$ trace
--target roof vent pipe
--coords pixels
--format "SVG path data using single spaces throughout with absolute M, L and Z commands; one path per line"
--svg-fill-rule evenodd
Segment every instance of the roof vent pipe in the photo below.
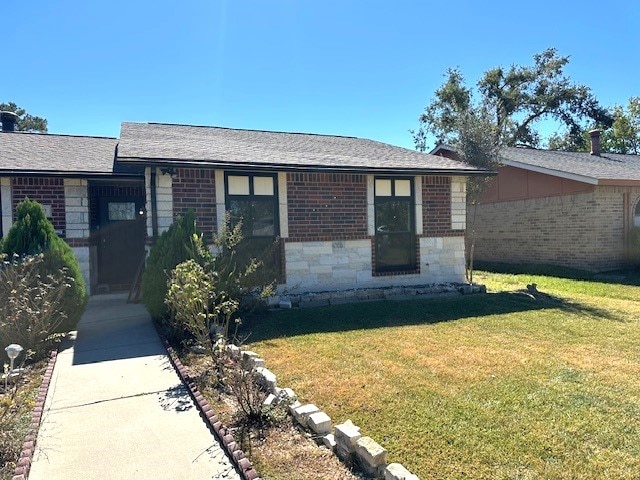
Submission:
M 600 137 L 601 131 L 597 129 L 596 129 L 589 131 L 589 132 L 591 139 L 591 150 L 590 155 L 600 156 L 601 152 L 600 141 Z
M 13 132 L 19 119 L 18 115 L 12 112 L 6 111 L 0 111 L 0 121 L 2 124 L 2 132 Z

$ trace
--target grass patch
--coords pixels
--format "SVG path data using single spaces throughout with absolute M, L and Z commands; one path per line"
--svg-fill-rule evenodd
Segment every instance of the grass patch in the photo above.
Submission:
M 349 418 L 389 450 L 388 462 L 401 462 L 422 478 L 537 478 L 564 479 L 633 478 L 640 469 L 640 293 L 640 287 L 538 275 L 477 273 L 477 279 L 493 292 L 487 295 L 401 302 L 379 302 L 277 312 L 249 325 L 251 348 L 263 356 L 283 386 L 290 386 L 305 400 L 321 406 L 337 423 Z M 524 288 L 527 283 L 538 283 L 538 289 L 552 296 L 536 300 L 510 291 Z

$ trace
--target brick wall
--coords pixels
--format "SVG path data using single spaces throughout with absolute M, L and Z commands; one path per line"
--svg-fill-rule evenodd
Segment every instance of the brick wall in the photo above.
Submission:
M 529 263 L 552 264 L 596 271 L 615 269 L 625 265 L 625 220 L 624 193 L 630 193 L 633 199 L 640 195 L 640 188 L 606 187 L 602 186 L 589 193 L 479 205 L 476 216 L 475 229 L 477 233 L 475 258 L 479 260 L 515 263 Z M 473 218 L 473 207 L 469 207 L 469 219 Z
M 14 220 L 17 205 L 27 197 L 31 200 L 36 201 L 42 204 L 51 206 L 51 220 L 55 230 L 65 236 L 65 199 L 64 180 L 60 178 L 20 177 L 15 177 L 11 179 L 12 196 L 12 206 L 14 214 Z
M 324 173 L 287 173 L 287 194 L 289 241 L 319 241 L 352 240 L 369 238 L 367 232 L 367 192 L 366 175 L 358 174 Z
M 186 213 L 189 209 L 193 209 L 196 214 L 198 229 L 205 234 L 206 240 L 210 241 L 217 228 L 216 201 L 216 194 L 214 175 L 214 170 L 206 169 L 198 169 L 178 168 L 176 177 L 174 176 L 172 185 L 173 197 L 173 208 L 174 216 Z
M 464 229 L 452 229 L 451 200 L 451 177 L 441 176 L 423 176 L 422 191 L 423 231 L 423 237 L 431 237 L 460 236 L 464 235 Z

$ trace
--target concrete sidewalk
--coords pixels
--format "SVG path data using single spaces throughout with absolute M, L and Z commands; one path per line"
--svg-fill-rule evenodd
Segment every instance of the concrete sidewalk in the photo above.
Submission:
M 30 480 L 115 479 L 240 479 L 231 463 L 201 418 L 185 387 L 174 371 L 146 310 L 140 305 L 128 305 L 124 295 L 105 295 L 91 298 L 86 312 L 78 326 L 77 337 L 58 356 L 46 402 L 35 454 L 29 476 Z

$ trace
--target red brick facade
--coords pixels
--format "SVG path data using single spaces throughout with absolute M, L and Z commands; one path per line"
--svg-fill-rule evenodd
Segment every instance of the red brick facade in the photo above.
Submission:
M 51 206 L 51 220 L 55 230 L 59 232 L 64 236 L 66 223 L 65 216 L 65 203 L 64 180 L 60 178 L 22 177 L 14 177 L 12 180 L 12 206 L 14 214 L 14 220 L 17 205 L 26 198 L 40 203 L 45 206 Z
M 214 170 L 208 169 L 198 169 L 180 168 L 176 170 L 177 175 L 173 179 L 173 209 L 174 215 L 181 215 L 185 213 L 190 209 L 194 210 L 196 214 L 198 229 L 205 234 L 205 239 L 210 241 L 217 228 L 216 202 L 215 181 Z
M 367 231 L 367 192 L 366 175 L 360 174 L 325 173 L 287 173 L 287 182 L 289 241 L 317 241 L 350 240 L 369 238 Z
M 455 230 L 451 228 L 451 177 L 443 176 L 423 176 L 422 191 L 423 213 L 423 237 L 464 236 L 464 230 Z

